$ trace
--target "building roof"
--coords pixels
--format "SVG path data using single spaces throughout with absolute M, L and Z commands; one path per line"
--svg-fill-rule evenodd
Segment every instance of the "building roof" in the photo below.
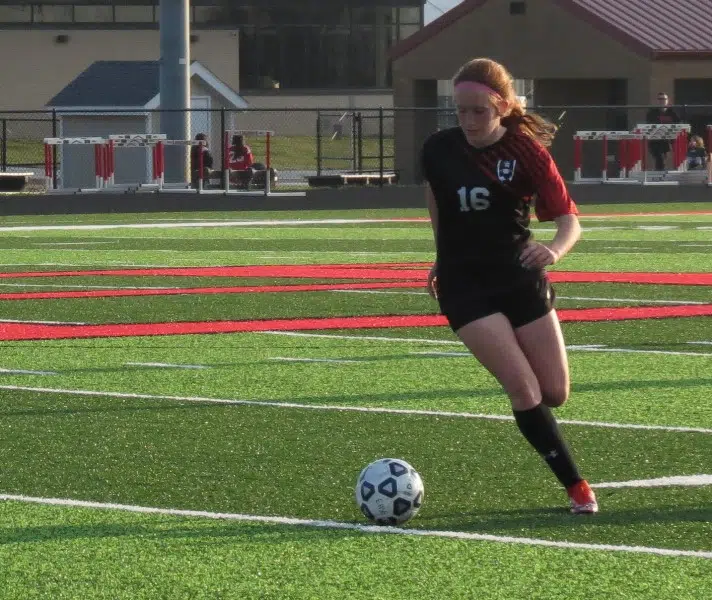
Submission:
M 622 43 L 635 52 L 653 59 L 712 58 L 712 28 L 708 27 L 712 20 L 712 2 L 706 1 L 676 2 L 672 9 L 670 0 L 551 0 L 556 4 L 610 37 Z M 390 57 L 396 59 L 407 54 L 413 49 L 436 35 L 463 17 L 470 14 L 490 0 L 462 0 L 464 1 L 391 49 Z
M 160 107 L 160 65 L 158 61 L 96 61 L 80 74 L 48 102 L 47 106 L 53 108 L 70 109 L 151 109 Z M 190 68 L 191 78 L 197 76 L 206 84 L 235 108 L 247 108 L 248 104 L 242 97 L 199 62 L 193 61 Z

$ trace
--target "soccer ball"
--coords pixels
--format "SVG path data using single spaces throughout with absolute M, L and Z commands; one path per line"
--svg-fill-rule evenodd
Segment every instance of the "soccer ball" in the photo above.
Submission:
M 384 458 L 373 462 L 362 470 L 357 481 L 355 493 L 356 502 L 360 510 L 367 519 L 380 525 L 396 525 L 404 523 L 414 517 L 421 507 L 424 496 L 424 488 L 420 475 L 411 465 L 400 459 Z

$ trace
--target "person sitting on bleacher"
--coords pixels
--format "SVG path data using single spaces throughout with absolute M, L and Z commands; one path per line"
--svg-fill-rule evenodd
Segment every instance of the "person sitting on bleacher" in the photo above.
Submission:
M 248 187 L 253 177 L 254 171 L 254 157 L 250 147 L 245 142 L 244 135 L 238 134 L 233 136 L 232 140 L 232 144 L 229 149 L 229 159 L 228 164 L 230 175 L 230 181 L 241 187 Z
M 702 169 L 707 165 L 708 159 L 708 153 L 705 147 L 703 138 L 699 135 L 695 135 L 690 138 L 687 151 L 687 167 L 689 170 L 696 169 Z
M 200 171 L 200 152 L 203 156 L 203 172 L 202 176 L 205 183 L 209 179 L 214 163 L 213 157 L 207 146 L 207 137 L 205 133 L 198 133 L 195 137 L 195 141 L 203 141 L 204 144 L 191 145 L 191 182 L 193 187 L 197 188 Z

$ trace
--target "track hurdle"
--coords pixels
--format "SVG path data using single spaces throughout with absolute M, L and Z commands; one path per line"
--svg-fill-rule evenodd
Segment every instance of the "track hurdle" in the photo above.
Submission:
M 675 179 L 665 179 L 669 173 L 680 173 L 686 171 L 686 162 L 687 142 L 691 126 L 687 124 L 638 124 L 631 132 L 641 138 L 643 151 L 643 165 L 641 183 L 645 185 L 679 185 L 679 181 Z M 649 180 L 649 173 L 656 172 L 648 170 L 647 142 L 651 140 L 667 140 L 671 142 L 674 168 L 672 170 L 663 172 L 660 178 Z
M 147 189 L 158 189 L 162 186 L 159 181 L 162 176 L 162 167 L 159 156 L 158 148 L 167 138 L 166 134 L 142 134 L 115 134 L 109 135 L 107 144 L 108 168 L 106 189 L 131 189 L 141 187 Z M 120 148 L 142 148 L 151 148 L 151 175 L 148 182 L 144 183 L 115 184 L 115 149 Z
M 645 185 L 677 185 L 678 181 L 664 179 L 668 173 L 679 173 L 686 170 L 686 157 L 688 136 L 691 128 L 689 124 L 640 124 L 630 131 L 578 131 L 574 136 L 574 183 L 641 183 Z M 670 140 L 672 144 L 674 169 L 658 175 L 659 179 L 649 180 L 647 141 L 662 139 Z M 582 177 L 583 152 L 583 142 L 592 140 L 602 141 L 602 158 L 601 177 Z M 619 153 L 620 175 L 616 177 L 608 177 L 608 141 L 619 141 Z
M 202 193 L 204 189 L 204 172 L 203 153 L 199 153 L 199 172 L 197 182 L 197 190 L 192 189 L 192 182 L 187 182 L 187 185 L 179 184 L 165 184 L 165 146 L 186 146 L 190 147 L 196 145 L 207 146 L 207 142 L 202 140 L 170 140 L 166 139 L 157 142 L 156 153 L 157 151 L 158 173 L 158 191 L 169 190 L 172 192 Z
M 636 140 L 636 136 L 627 131 L 578 131 L 574 136 L 574 183 L 635 183 L 639 182 L 629 176 L 640 169 L 641 163 L 642 151 L 640 142 Z M 583 157 L 583 141 L 602 141 L 601 177 L 582 177 Z M 608 177 L 609 151 L 609 141 L 618 141 L 618 157 L 620 168 L 618 177 Z
M 109 159 L 105 139 L 101 137 L 67 137 L 65 138 L 44 138 L 45 177 L 47 184 L 48 190 L 53 191 L 57 189 L 54 185 L 54 164 L 52 147 L 57 146 L 61 147 L 65 145 L 92 145 L 94 149 L 94 163 L 96 188 L 78 188 L 74 191 L 88 192 L 99 191 L 104 188 L 108 175 L 108 165 Z M 72 191 L 63 188 L 62 191 Z
M 643 136 L 644 140 L 667 140 L 671 142 L 673 158 L 674 171 L 681 171 L 686 170 L 686 157 L 689 134 L 691 130 L 690 124 L 638 124 L 631 132 Z
M 225 131 L 223 143 L 223 157 L 224 193 L 250 194 L 249 190 L 243 191 L 235 190 L 231 190 L 230 185 L 230 156 L 231 140 L 234 135 L 242 135 L 248 138 L 253 137 L 264 138 L 265 150 L 265 178 L 264 195 L 267 196 L 271 193 L 271 142 L 276 132 L 268 130 L 244 130 L 236 129 Z

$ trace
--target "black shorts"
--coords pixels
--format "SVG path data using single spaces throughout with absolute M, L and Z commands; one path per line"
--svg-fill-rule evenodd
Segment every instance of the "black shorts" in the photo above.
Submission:
M 515 329 L 532 322 L 549 313 L 554 307 L 555 293 L 546 274 L 503 289 L 483 287 L 474 282 L 467 281 L 439 287 L 438 299 L 442 313 L 447 319 L 451 328 L 455 332 L 466 324 L 496 313 L 503 313 Z

